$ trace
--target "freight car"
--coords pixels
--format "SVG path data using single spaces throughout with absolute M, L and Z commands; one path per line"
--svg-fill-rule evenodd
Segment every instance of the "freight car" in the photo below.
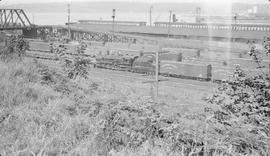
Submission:
M 229 64 L 226 67 L 222 66 L 213 66 L 212 69 L 212 79 L 216 81 L 220 81 L 221 80 L 225 81 L 229 79 L 232 74 L 233 76 L 236 66 L 239 65 L 241 69 L 245 71 L 246 74 L 250 76 L 255 76 L 263 73 L 265 74 L 269 74 L 270 76 L 270 61 L 268 60 L 263 60 L 260 62 L 260 66 L 263 68 L 258 69 L 258 65 L 259 65 L 256 61 L 251 59 L 238 58 L 234 58 L 228 61 Z
M 134 61 L 137 57 L 138 56 L 132 57 L 134 56 L 123 56 L 113 55 L 109 55 L 107 56 L 100 56 L 97 58 L 96 59 L 96 65 L 94 66 L 101 68 L 111 69 L 116 70 L 130 71 L 132 70 L 132 66 Z
M 177 52 L 165 51 L 161 54 L 160 53 L 159 59 L 162 60 L 167 61 L 165 60 L 169 61 L 172 61 L 181 62 L 183 59 L 182 53 Z
M 180 62 L 170 61 L 161 61 L 161 65 L 160 72 L 161 75 L 175 77 L 193 79 L 200 80 L 204 80 L 208 81 L 211 80 L 212 74 L 212 67 L 211 65 L 197 64 L 192 64 Z
M 187 51 L 184 49 L 180 49 L 184 51 L 172 51 L 169 48 L 160 54 L 160 69 L 159 73 L 162 75 L 175 77 L 204 80 L 223 80 L 227 79 L 229 75 L 233 74 L 235 67 L 234 65 L 238 64 L 245 70 L 249 71 L 249 74 L 256 75 L 256 67 L 257 65 L 255 61 L 251 59 L 239 58 L 231 58 L 226 64 L 228 65 L 223 65 L 221 61 L 217 62 L 216 58 L 212 59 L 214 60 L 203 58 L 196 58 L 199 60 L 188 60 L 184 57 L 188 55 L 186 54 L 192 53 L 192 56 L 196 55 L 196 51 Z M 115 70 L 119 70 L 128 71 L 147 74 L 154 74 L 155 72 L 156 59 L 154 55 L 149 54 L 145 53 L 144 55 L 139 57 L 137 52 L 131 52 L 129 53 L 115 54 L 113 55 L 109 53 L 105 56 L 97 56 L 94 61 L 96 66 L 100 68 L 106 68 Z M 50 52 L 51 48 L 49 43 L 40 42 L 36 41 L 32 41 L 30 44 L 30 50 L 37 51 L 42 51 L 42 53 L 34 52 L 27 52 L 27 55 L 30 57 L 47 58 L 45 59 L 57 60 L 58 58 L 56 55 Z M 261 65 L 265 67 L 263 70 L 266 74 L 270 73 L 270 60 L 263 60 Z M 76 43 L 71 45 L 66 46 L 68 55 L 73 55 L 74 51 L 76 51 Z M 93 55 L 82 54 L 87 57 L 93 57 Z M 180 61 L 184 60 L 184 62 Z
M 156 59 L 154 55 L 146 55 L 139 57 L 138 56 L 125 58 L 126 56 L 121 57 L 119 56 L 109 55 L 97 59 L 96 67 L 100 68 L 104 68 L 118 70 L 124 70 L 139 73 L 147 74 L 152 75 L 155 73 L 156 67 Z M 211 80 L 212 72 L 212 66 L 210 65 L 198 64 L 192 64 L 184 63 L 177 61 L 169 61 L 161 60 L 159 63 L 159 73 L 164 76 L 192 79 L 200 80 L 204 80 L 208 81 Z
M 232 58 L 234 59 L 231 59 L 229 63 L 232 65 L 239 65 L 242 67 L 240 68 L 247 69 L 256 69 L 260 63 L 260 67 L 261 66 L 267 69 L 268 68 L 270 67 L 270 60 L 261 60 L 259 64 L 258 63 L 255 59 L 238 58 L 237 58 Z

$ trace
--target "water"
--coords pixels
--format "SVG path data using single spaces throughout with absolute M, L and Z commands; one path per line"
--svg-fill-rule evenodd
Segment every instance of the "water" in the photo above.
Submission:
M 62 25 L 67 22 L 67 13 L 65 12 L 49 13 L 33 13 L 29 12 L 28 15 L 30 19 L 34 24 L 43 25 Z M 112 17 L 111 12 L 91 12 L 87 13 L 71 13 L 71 22 L 76 22 L 79 20 L 112 20 L 111 15 Z M 131 12 L 119 12 L 116 16 L 116 20 L 127 21 L 142 21 L 149 22 L 149 17 L 150 19 L 149 13 L 143 12 L 139 13 Z M 161 12 L 159 13 L 153 13 L 152 16 L 152 20 L 153 22 L 158 21 L 169 21 L 169 13 L 167 12 Z M 187 15 L 182 14 L 178 13 L 177 16 L 178 20 L 184 22 L 195 22 L 195 18 L 190 15 L 187 18 Z

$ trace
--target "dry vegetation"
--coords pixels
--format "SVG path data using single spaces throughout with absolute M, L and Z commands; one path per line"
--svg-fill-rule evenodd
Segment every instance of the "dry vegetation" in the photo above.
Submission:
M 258 77 L 255 81 L 242 75 L 240 71 L 236 73 L 236 79 L 233 80 L 234 84 L 228 83 L 222 85 L 216 95 L 209 99 L 209 108 L 204 112 L 191 113 L 186 115 L 174 114 L 164 114 L 155 108 L 155 104 L 150 98 L 138 96 L 132 92 L 113 85 L 100 82 L 93 82 L 83 76 L 70 77 L 64 72 L 55 71 L 39 63 L 29 63 L 24 59 L 14 59 L 7 61 L 1 61 L 0 66 L 0 155 L 41 156 L 66 155 L 87 156 L 92 155 L 133 156 L 147 156 L 210 155 L 263 155 L 267 156 L 270 152 L 269 131 L 269 82 L 269 77 Z M 245 80 L 261 83 L 248 86 Z

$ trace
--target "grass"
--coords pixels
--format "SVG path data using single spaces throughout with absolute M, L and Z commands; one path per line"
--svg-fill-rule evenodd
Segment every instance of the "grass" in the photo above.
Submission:
M 64 155 L 89 156 L 93 155 L 124 156 L 174 156 L 199 155 L 203 154 L 210 155 L 244 155 L 233 148 L 235 143 L 233 139 L 254 141 L 250 139 L 255 137 L 246 135 L 239 130 L 228 129 L 227 135 L 218 133 L 215 129 L 222 126 L 215 123 L 208 123 L 208 116 L 205 112 L 191 111 L 187 111 L 184 115 L 176 112 L 164 112 L 164 108 L 169 106 L 167 105 L 158 108 L 149 96 L 140 96 L 129 88 L 100 80 L 84 79 L 79 77 L 75 79 L 68 79 L 63 73 L 41 64 L 23 60 L 6 63 L 0 63 L 0 155 L 39 156 Z M 256 155 L 256 148 L 254 151 L 245 155 Z

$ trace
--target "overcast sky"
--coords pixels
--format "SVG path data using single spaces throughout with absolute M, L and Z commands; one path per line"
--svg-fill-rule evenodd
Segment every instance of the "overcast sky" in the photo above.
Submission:
M 121 1 L 138 2 L 144 2 L 157 3 L 180 2 L 197 2 L 214 3 L 222 3 L 235 2 L 252 3 L 270 3 L 268 0 L 2 0 L 2 2 L 0 2 L 1 3 L 4 5 L 15 4 L 32 3 L 40 3 L 57 2 L 78 2 L 82 1 L 91 2 L 97 1 L 95 2 L 102 1 Z

